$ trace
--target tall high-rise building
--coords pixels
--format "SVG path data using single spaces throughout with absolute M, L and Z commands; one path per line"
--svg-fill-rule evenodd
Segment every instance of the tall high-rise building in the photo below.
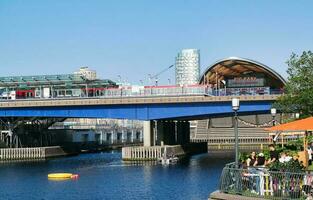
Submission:
M 175 65 L 175 74 L 176 84 L 179 85 L 185 85 L 198 84 L 200 75 L 200 51 L 197 49 L 184 49 L 180 52 L 179 52 L 176 58 Z

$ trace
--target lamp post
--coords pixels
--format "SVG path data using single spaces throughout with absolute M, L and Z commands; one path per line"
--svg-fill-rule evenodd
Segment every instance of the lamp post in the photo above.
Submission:
M 224 88 L 224 93 L 225 91 L 224 96 L 227 96 L 226 87 L 226 81 L 225 80 L 221 80 L 222 84 L 223 82 Z
M 275 126 L 275 117 L 277 112 L 276 108 L 271 108 L 272 122 L 273 126 Z
M 237 111 L 239 110 L 240 106 L 240 102 L 239 98 L 233 98 L 232 101 L 232 108 L 234 112 L 234 125 L 235 141 L 235 167 L 238 168 L 239 164 L 238 166 L 239 156 L 239 151 L 238 134 L 238 122 Z

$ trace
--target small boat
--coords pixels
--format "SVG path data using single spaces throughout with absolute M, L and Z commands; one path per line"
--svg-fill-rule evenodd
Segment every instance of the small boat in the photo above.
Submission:
M 163 155 L 163 157 L 162 157 L 157 161 L 163 165 L 176 164 L 179 159 L 178 157 L 174 156 L 169 156 L 168 158 L 167 154 L 167 150 L 166 147 L 165 147 Z
M 162 158 L 158 161 L 163 165 L 166 165 L 178 163 L 176 162 L 179 160 L 178 157 L 174 157 L 172 158 L 168 158 L 166 159 Z
M 50 173 L 49 175 L 48 173 L 48 178 L 51 179 L 59 180 L 70 179 L 76 179 L 80 176 L 78 174 L 66 173 Z

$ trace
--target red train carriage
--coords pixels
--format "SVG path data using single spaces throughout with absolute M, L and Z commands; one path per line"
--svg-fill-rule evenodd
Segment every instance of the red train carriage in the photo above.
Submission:
M 16 99 L 21 99 L 30 98 L 34 98 L 35 96 L 35 90 L 33 89 L 29 89 L 27 90 L 16 90 Z

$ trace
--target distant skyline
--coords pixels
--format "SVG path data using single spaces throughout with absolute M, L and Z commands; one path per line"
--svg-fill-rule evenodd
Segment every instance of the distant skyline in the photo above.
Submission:
M 232 56 L 247 58 L 260 62 L 272 68 L 286 78 L 287 67 L 286 62 L 292 52 L 300 54 L 304 51 L 313 50 L 313 1 L 307 0 L 300 1 L 270 0 L 255 1 L 243 0 L 230 1 L 216 0 L 161 0 L 157 1 L 131 0 L 96 0 L 90 1 L 68 0 L 48 0 L 44 1 L 34 0 L 23 1 L 19 0 L 0 0 L 0 76 L 25 75 L 58 74 L 72 73 L 82 66 L 87 66 L 97 71 L 99 77 L 111 79 L 115 81 L 119 79 L 119 75 L 133 84 L 139 84 L 142 79 L 148 85 L 148 74 L 156 74 L 175 62 L 175 57 L 180 50 L 187 48 L 200 49 L 201 64 L 201 73 L 211 64 L 220 59 Z M 174 83 L 175 72 L 173 68 L 159 77 L 159 84 L 168 84 L 168 78 Z

